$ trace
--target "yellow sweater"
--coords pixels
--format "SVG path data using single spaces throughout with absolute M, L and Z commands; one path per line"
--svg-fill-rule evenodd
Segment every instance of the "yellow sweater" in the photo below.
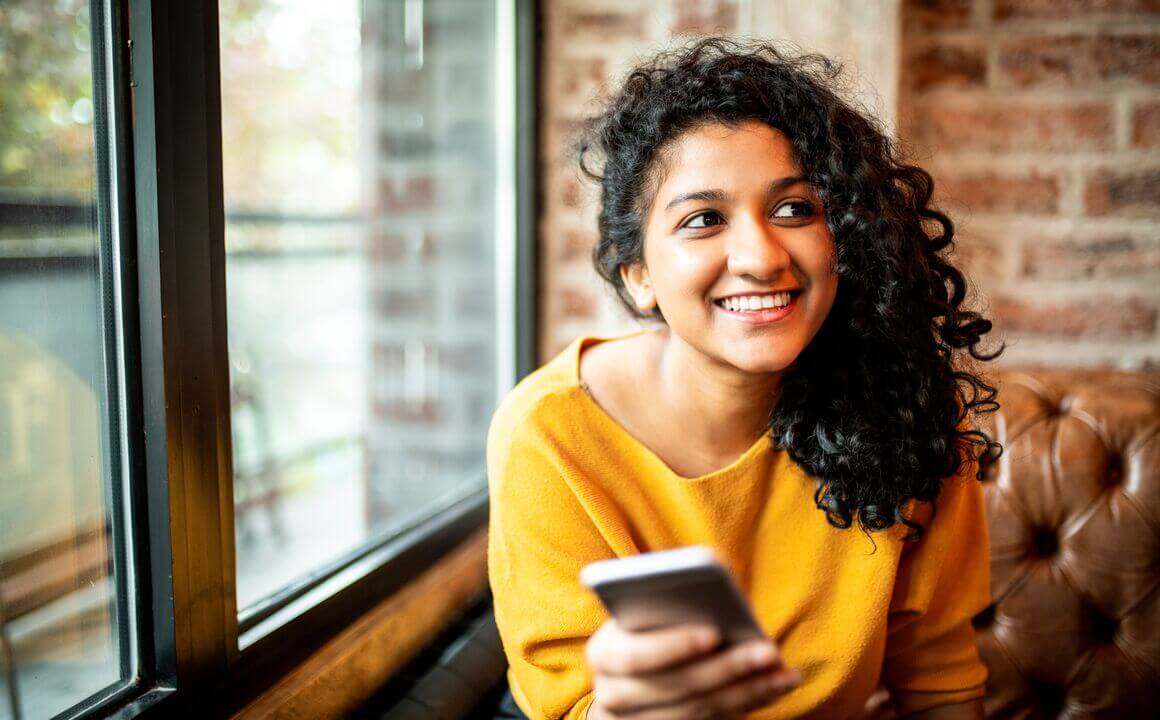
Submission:
M 986 671 L 975 650 L 970 618 L 989 603 L 988 542 L 981 490 L 970 470 L 944 482 L 935 517 L 918 543 L 904 543 L 902 526 L 868 537 L 856 528 L 834 529 L 813 504 L 814 481 L 765 436 L 729 466 L 697 478 L 680 477 L 606 413 L 579 384 L 579 354 L 598 338 L 582 338 L 518 385 L 497 409 L 488 436 L 488 467 L 490 490 L 489 572 L 497 622 L 510 666 L 508 677 L 514 699 L 530 718 L 584 718 L 591 699 L 591 676 L 584 660 L 584 644 L 607 616 L 599 600 L 577 581 L 580 568 L 595 560 L 695 544 L 710 545 L 732 570 L 767 634 L 778 642 L 786 664 L 805 676 L 799 686 L 750 718 L 856 718 L 880 680 L 911 710 L 982 697 Z

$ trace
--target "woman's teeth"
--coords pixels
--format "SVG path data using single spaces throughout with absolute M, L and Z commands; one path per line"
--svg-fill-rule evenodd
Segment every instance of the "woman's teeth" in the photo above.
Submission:
M 729 297 L 718 301 L 718 305 L 729 311 L 750 311 L 785 307 L 791 300 L 791 293 L 787 291 L 773 294 Z

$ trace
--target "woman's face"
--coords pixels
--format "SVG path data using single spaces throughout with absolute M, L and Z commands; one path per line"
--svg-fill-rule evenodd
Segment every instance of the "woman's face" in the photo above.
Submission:
M 820 329 L 833 304 L 839 280 L 834 270 L 834 242 L 817 195 L 800 175 L 789 141 L 781 133 L 758 121 L 747 121 L 735 127 L 713 124 L 690 130 L 677 139 L 664 155 L 661 179 L 644 220 L 644 263 L 622 267 L 622 275 L 639 309 L 647 312 L 658 306 L 674 334 L 705 356 L 749 373 L 774 373 L 789 367 Z

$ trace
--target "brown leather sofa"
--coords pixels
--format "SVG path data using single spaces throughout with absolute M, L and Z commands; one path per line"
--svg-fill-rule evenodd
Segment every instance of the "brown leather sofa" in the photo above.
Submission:
M 980 654 L 990 670 L 985 707 L 987 718 L 1160 718 L 1160 374 L 1059 370 L 1008 370 L 999 376 L 1001 410 L 987 419 L 988 428 L 1005 447 L 1004 455 L 989 472 L 984 484 L 991 535 L 992 605 L 975 619 Z M 872 699 L 867 715 L 874 718 L 891 717 L 885 692 Z

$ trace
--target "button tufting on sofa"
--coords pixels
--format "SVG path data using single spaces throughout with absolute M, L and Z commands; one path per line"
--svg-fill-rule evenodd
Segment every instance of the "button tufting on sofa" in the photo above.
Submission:
M 1115 487 L 1121 484 L 1124 478 L 1122 458 L 1119 454 L 1111 454 L 1108 459 L 1108 464 L 1106 470 L 1106 477 L 1105 484 L 1109 487 Z
M 1059 551 L 1059 541 L 1055 530 L 1047 528 L 1035 528 L 1033 532 L 1030 546 L 1033 556 L 1043 558 L 1048 558 L 1053 556 Z
M 1103 645 L 1115 643 L 1116 636 L 1119 624 L 1117 620 L 1102 613 L 1096 609 L 1092 609 L 1089 617 L 1090 635 L 1093 643 Z

